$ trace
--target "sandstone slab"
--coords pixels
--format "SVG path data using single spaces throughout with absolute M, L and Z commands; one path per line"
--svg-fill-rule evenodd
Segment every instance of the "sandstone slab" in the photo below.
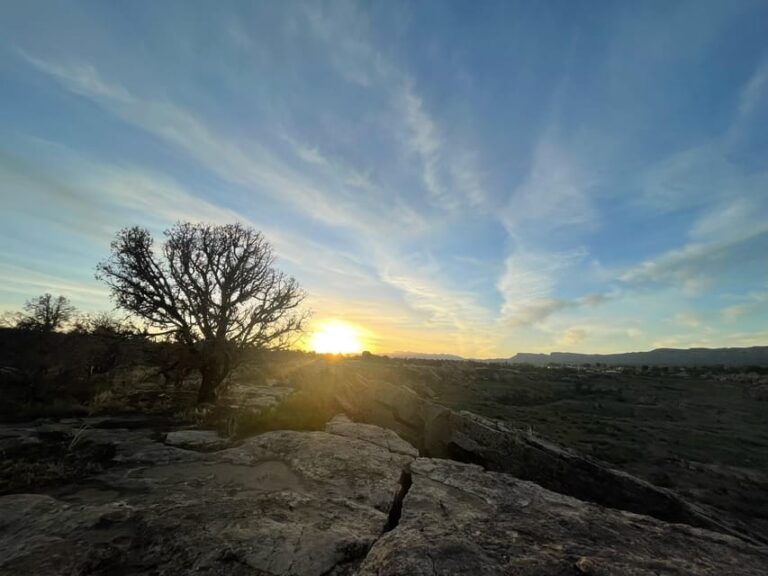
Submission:
M 419 449 L 421 455 L 478 464 L 490 470 L 509 473 L 519 478 L 532 481 L 554 491 L 610 507 L 648 515 L 670 522 L 683 523 L 720 531 L 755 541 L 768 541 L 765 536 L 751 533 L 739 523 L 705 507 L 689 502 L 671 490 L 662 488 L 589 457 L 555 444 L 499 421 L 488 419 L 469 412 L 456 412 L 428 400 L 406 387 L 379 380 L 368 380 L 361 378 L 339 378 L 333 385 L 331 393 L 340 407 L 355 420 L 391 429 Z
M 238 446 L 214 452 L 191 451 L 164 444 L 149 430 L 87 430 L 91 442 L 108 442 L 115 446 L 116 465 L 86 481 L 45 494 L 12 494 L 0 497 L 0 574 L 68 575 L 73 574 L 162 574 L 168 576 L 194 574 L 342 575 L 352 572 L 385 528 L 402 469 L 413 457 L 355 437 L 319 432 L 275 431 L 251 438 Z
M 394 431 L 368 424 L 364 424 L 352 422 L 345 414 L 339 414 L 329 421 L 326 426 L 326 431 L 332 434 L 346 437 L 359 439 L 382 447 L 394 453 L 409 456 L 414 458 L 418 456 L 418 450 L 398 436 Z
M 402 511 L 398 526 L 381 538 L 368 554 L 359 571 L 360 576 L 441 575 L 472 574 L 476 576 L 517 575 L 521 576 L 590 574 L 639 576 L 674 575 L 764 575 L 768 562 L 768 548 L 747 543 L 737 538 L 680 524 L 665 523 L 649 517 L 605 508 L 547 490 L 533 483 L 517 479 L 507 474 L 488 472 L 477 466 L 445 460 L 420 458 L 411 465 L 410 487 L 402 502 Z
M 224 449 L 231 446 L 232 442 L 228 439 L 221 436 L 215 431 L 207 430 L 178 430 L 167 433 L 165 437 L 165 444 L 181 448 L 206 452 L 210 452 Z

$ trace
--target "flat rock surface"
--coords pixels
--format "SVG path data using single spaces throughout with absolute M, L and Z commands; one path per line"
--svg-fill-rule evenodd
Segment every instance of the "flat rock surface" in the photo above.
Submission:
M 191 450 L 168 444 L 166 435 L 157 429 L 119 428 L 102 420 L 75 420 L 1 427 L 1 438 L 13 443 L 11 462 L 19 462 L 29 446 L 46 446 L 72 454 L 74 468 L 77 454 L 100 454 L 103 466 L 86 475 L 70 475 L 64 484 L 42 487 L 35 493 L 8 493 L 0 498 L 0 575 L 70 576 L 79 575 L 290 575 L 305 576 L 454 574 L 574 575 L 582 574 L 675 575 L 764 575 L 768 560 L 768 549 L 730 536 L 586 503 L 503 473 L 486 472 L 478 466 L 440 459 L 414 458 L 416 451 L 394 432 L 337 416 L 323 432 L 276 431 L 249 438 L 238 445 L 214 451 Z M 210 432 L 190 436 L 210 440 Z
M 602 507 L 549 491 L 533 483 L 517 479 L 507 474 L 488 472 L 477 466 L 445 460 L 421 458 L 411 465 L 411 486 L 402 504 L 402 514 L 398 527 L 381 538 L 368 554 L 359 572 L 360 576 L 431 575 L 574 575 L 583 574 L 606 575 L 764 575 L 768 566 L 768 548 L 749 544 L 737 538 L 679 524 L 668 524 L 652 518 Z
M 341 436 L 363 440 L 385 448 L 391 452 L 416 458 L 418 455 L 418 450 L 401 438 L 393 431 L 369 424 L 364 424 L 352 422 L 345 414 L 339 414 L 327 423 L 326 428 L 327 432 Z
M 221 436 L 216 431 L 208 430 L 180 430 L 167 433 L 165 437 L 165 444 L 182 448 L 207 452 L 219 450 L 232 446 L 232 442 Z
M 273 431 L 247 440 L 237 447 L 208 453 L 181 449 L 153 439 L 151 431 L 95 430 L 80 433 L 89 436 L 89 442 L 110 442 L 116 446 L 116 465 L 92 478 L 45 494 L 10 494 L 0 498 L 0 575 L 129 574 L 291 574 L 302 575 L 345 574 L 353 570 L 383 531 L 403 467 L 413 458 L 364 440 L 322 432 Z
M 238 409 L 247 409 L 257 412 L 263 409 L 279 405 L 289 396 L 295 392 L 295 388 L 289 384 L 276 379 L 268 380 L 263 384 L 255 384 L 247 379 L 234 378 L 228 387 L 220 401 L 222 404 L 226 404 Z
M 418 447 L 421 455 L 479 464 L 488 469 L 509 474 L 541 485 L 551 490 L 605 506 L 653 516 L 668 522 L 683 523 L 749 538 L 757 542 L 768 543 L 766 536 L 750 530 L 739 521 L 720 512 L 688 501 L 672 490 L 659 487 L 630 474 L 613 468 L 606 463 L 565 448 L 497 420 L 493 420 L 465 411 L 457 412 L 423 398 L 408 388 L 380 380 L 340 377 L 330 389 L 340 407 L 355 420 L 394 430 L 406 440 Z

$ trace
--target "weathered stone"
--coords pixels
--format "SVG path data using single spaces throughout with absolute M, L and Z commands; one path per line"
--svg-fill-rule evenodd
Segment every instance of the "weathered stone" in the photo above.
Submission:
M 408 388 L 380 381 L 354 380 L 344 378 L 334 383 L 331 390 L 342 411 L 356 421 L 377 425 L 394 431 L 401 437 L 414 446 L 422 453 L 429 454 L 432 432 L 439 433 L 440 423 L 452 412 L 448 409 L 424 399 Z
M 165 439 L 165 444 L 181 448 L 206 452 L 214 451 L 224 449 L 231 446 L 232 442 L 229 439 L 221 437 L 216 431 L 200 430 L 180 430 L 167 433 Z
M 0 427 L 0 457 L 9 458 L 24 452 L 24 450 L 32 446 L 40 444 L 40 440 L 33 429 L 25 428 Z
M 348 424 L 349 436 L 319 432 L 275 431 L 249 439 L 236 447 L 208 453 L 180 449 L 155 440 L 152 431 L 88 429 L 89 442 L 112 442 L 116 447 L 118 464 L 84 484 L 57 491 L 57 498 L 41 495 L 11 495 L 0 497 L 0 574 L 134 574 L 161 573 L 168 576 L 194 573 L 299 575 L 346 574 L 353 570 L 385 528 L 402 469 L 413 458 L 360 438 L 371 434 L 369 429 L 355 435 Z
M 425 399 L 406 387 L 379 381 L 346 378 L 335 382 L 332 391 L 340 407 L 355 420 L 390 428 L 418 448 L 421 455 L 478 464 L 490 470 L 509 473 L 519 478 L 535 482 L 551 490 L 606 506 L 648 515 L 667 521 L 707 528 L 762 541 L 761 535 L 748 534 L 746 529 L 734 520 L 724 518 L 702 506 L 692 504 L 670 490 L 659 487 L 629 474 L 612 468 L 607 464 L 496 421 L 467 412 L 456 412 Z
M 399 437 L 394 431 L 368 424 L 353 423 L 345 414 L 339 414 L 327 423 L 326 428 L 327 432 L 341 436 L 360 439 L 385 448 L 391 452 L 416 458 L 418 455 L 418 450 Z
M 246 378 L 233 376 L 222 397 L 220 403 L 239 409 L 251 410 L 255 412 L 278 405 L 296 391 L 293 386 L 278 380 L 269 380 L 264 384 L 255 384 Z
M 535 484 L 504 474 L 485 471 L 478 466 L 445 460 L 420 458 L 411 464 L 411 486 L 402 504 L 402 512 L 398 526 L 378 540 L 359 570 L 360 576 L 431 575 L 571 575 L 578 574 L 644 576 L 659 575 L 763 575 L 768 564 L 768 548 L 747 543 L 737 538 L 680 524 L 668 524 L 652 518 L 602 507 L 549 491 Z
M 387 575 L 436 574 L 583 574 L 758 575 L 768 563 L 768 549 L 730 536 L 585 503 L 502 473 L 487 472 L 477 466 L 436 459 L 412 459 L 416 451 L 392 432 L 337 416 L 329 423 L 327 432 L 277 431 L 247 439 L 237 446 L 208 453 L 166 445 L 153 429 L 95 428 L 96 421 L 75 420 L 53 423 L 1 428 L 3 437 L 61 437 L 113 448 L 114 464 L 92 478 L 52 490 L 49 494 L 13 494 L 0 497 L 0 575 L 34 574 L 39 576 L 138 574 L 277 575 L 345 575 L 354 573 Z

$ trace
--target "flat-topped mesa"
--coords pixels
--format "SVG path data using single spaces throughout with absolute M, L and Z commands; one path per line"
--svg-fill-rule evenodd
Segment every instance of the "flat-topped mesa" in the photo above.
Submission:
M 502 422 L 485 418 L 469 412 L 455 412 L 422 397 L 406 387 L 385 382 L 360 379 L 338 379 L 333 385 L 332 392 L 340 408 L 355 420 L 390 428 L 419 448 L 421 455 L 478 464 L 489 470 L 509 473 L 520 479 L 532 481 L 550 490 L 609 507 L 649 515 L 668 522 L 682 523 L 735 535 L 749 540 L 764 541 L 761 537 L 750 535 L 738 522 L 721 518 L 719 514 L 685 500 L 673 491 L 659 487 L 627 473 L 612 468 L 607 464 L 544 440 L 524 431 L 509 426 Z

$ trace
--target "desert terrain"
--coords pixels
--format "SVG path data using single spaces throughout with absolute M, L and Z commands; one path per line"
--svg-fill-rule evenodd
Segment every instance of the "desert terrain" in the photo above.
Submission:
M 455 574 L 477 571 L 484 574 L 710 574 L 721 572 L 758 575 L 766 563 L 766 447 L 765 377 L 758 369 L 636 368 L 508 365 L 461 361 L 387 358 L 371 355 L 348 357 L 295 352 L 261 354 L 237 368 L 216 406 L 201 407 L 195 403 L 199 375 L 174 361 L 173 346 L 136 342 L 107 345 L 100 338 L 53 333 L 57 345 L 43 344 L 45 355 L 21 354 L 18 334 L 4 333 L 3 403 L 0 547 L 5 551 L 0 570 L 3 574 L 119 573 L 130 574 Z M 23 360 L 47 364 L 33 373 Z

